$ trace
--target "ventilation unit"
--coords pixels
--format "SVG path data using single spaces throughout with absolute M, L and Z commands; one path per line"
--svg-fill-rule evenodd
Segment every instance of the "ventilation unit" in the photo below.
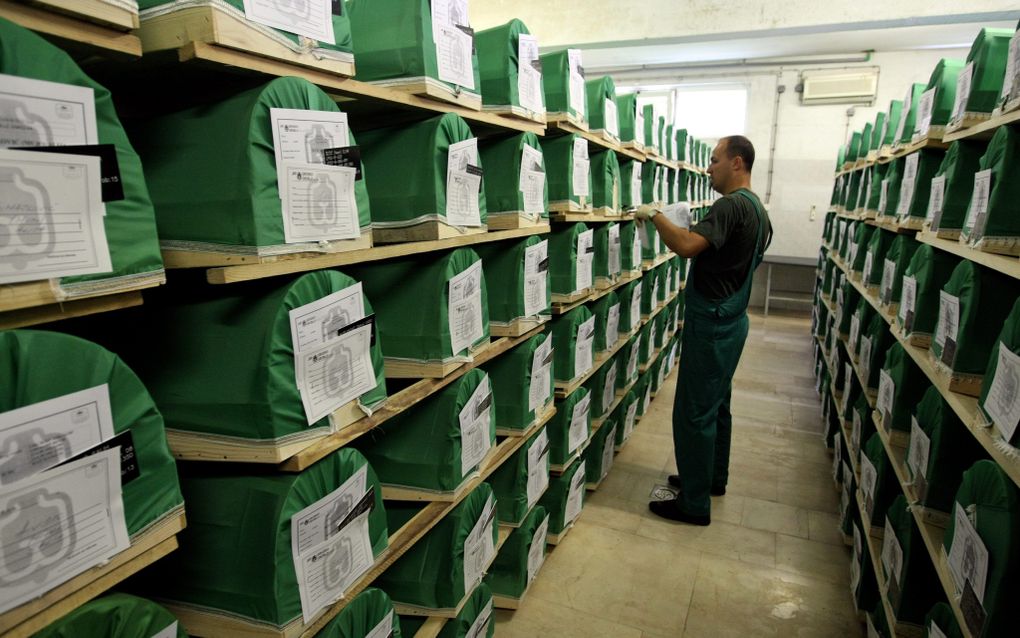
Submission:
M 877 95 L 878 73 L 877 66 L 835 71 L 803 71 L 801 77 L 801 104 L 806 105 L 847 104 L 873 104 Z

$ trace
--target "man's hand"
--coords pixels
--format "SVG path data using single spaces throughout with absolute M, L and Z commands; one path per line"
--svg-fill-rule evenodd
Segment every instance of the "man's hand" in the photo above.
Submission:
M 644 204 L 637 208 L 634 214 L 636 220 L 644 222 L 643 221 L 649 220 L 656 215 L 662 212 L 661 210 L 650 204 Z

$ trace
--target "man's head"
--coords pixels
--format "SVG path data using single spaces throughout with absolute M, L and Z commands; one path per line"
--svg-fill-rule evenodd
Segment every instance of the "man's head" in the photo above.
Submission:
M 745 136 L 736 135 L 721 138 L 712 153 L 708 172 L 711 178 L 713 188 L 723 194 L 727 194 L 739 188 L 749 186 L 751 171 L 754 163 L 755 153 L 752 143 Z

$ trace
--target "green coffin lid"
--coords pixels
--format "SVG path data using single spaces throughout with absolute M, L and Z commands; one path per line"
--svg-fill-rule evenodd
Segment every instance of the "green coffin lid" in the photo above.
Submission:
M 520 525 L 534 503 L 529 504 L 529 457 L 537 460 L 535 467 L 535 475 L 544 474 L 548 477 L 550 469 L 548 436 L 544 428 L 530 436 L 526 444 L 522 446 L 490 475 L 487 481 L 490 485 L 496 498 L 497 514 L 500 522 L 512 525 Z M 544 490 L 540 492 L 536 491 L 531 496 L 537 502 Z
M 569 382 L 578 376 L 579 370 L 575 370 L 575 349 L 578 337 L 578 329 L 593 316 L 588 308 L 583 305 L 556 317 L 552 320 L 550 331 L 553 337 L 554 349 L 554 376 L 557 381 Z
M 871 342 L 871 356 L 869 360 L 867 379 L 867 388 L 878 390 L 880 370 L 884 367 L 886 355 L 890 347 L 896 342 L 884 317 L 876 313 L 866 330 L 867 336 Z
M 502 429 L 523 430 L 532 424 L 538 416 L 535 411 L 529 410 L 529 398 L 532 369 L 535 352 L 552 335 L 543 332 L 535 335 L 515 348 L 485 364 L 484 369 L 489 375 L 492 386 L 495 409 L 495 426 Z M 550 373 L 546 397 L 552 398 L 553 392 L 553 379 Z
M 845 160 L 847 162 L 854 162 L 858 159 L 860 152 L 862 133 L 861 131 L 856 131 L 851 134 L 851 139 L 848 145 Z
M 551 475 L 549 487 L 539 502 L 539 506 L 543 507 L 549 515 L 549 534 L 561 534 L 568 526 L 570 522 L 565 522 L 566 507 L 572 483 L 575 481 L 575 475 L 582 484 L 585 480 L 585 462 L 583 458 L 578 458 L 560 475 Z M 587 495 L 582 486 L 582 507 Z
M 903 109 L 904 104 L 902 100 L 891 100 L 889 109 L 886 113 L 886 122 L 884 126 L 883 131 L 880 135 L 880 142 L 882 146 L 891 145 L 895 144 L 898 140 L 896 139 L 895 134 L 898 128 L 900 118 L 904 116 Z
M 589 229 L 585 224 L 579 222 L 574 224 L 564 225 L 556 225 L 549 235 L 549 260 L 551 283 L 551 293 L 556 294 L 569 295 L 577 291 L 578 243 L 578 237 Z M 594 258 L 591 266 L 594 270 Z
M 493 620 L 492 606 L 493 594 L 489 587 L 483 582 L 476 587 L 468 598 L 465 605 L 455 618 L 445 623 L 435 638 L 493 638 L 496 624 Z M 401 622 L 406 636 L 411 637 L 415 635 L 428 618 L 423 616 L 401 616 Z M 477 621 L 478 633 L 471 631 Z
M 593 205 L 595 209 L 605 208 L 614 213 L 619 212 L 620 206 L 621 173 L 616 153 L 610 149 L 590 154 L 593 189 Z
M 586 119 L 584 112 L 577 112 L 570 105 L 570 73 L 568 51 L 565 49 L 545 54 L 540 56 L 546 107 L 549 113 L 567 113 L 577 116 L 582 120 Z
M 958 76 L 965 64 L 964 60 L 943 58 L 939 61 L 934 69 L 925 90 L 936 89 L 931 120 L 931 126 L 943 126 L 947 124 L 952 114 L 954 104 Z M 921 123 L 918 119 L 917 124 Z
M 643 146 L 643 130 L 639 132 L 635 131 L 635 126 L 637 122 L 636 117 L 638 110 L 636 93 L 630 93 L 616 96 L 620 133 L 620 138 L 622 142 L 635 142 Z
M 875 467 L 877 475 L 875 489 L 873 510 L 870 517 L 871 526 L 879 528 L 884 527 L 886 511 L 896 496 L 902 493 L 901 488 L 886 455 L 884 447 L 879 434 L 875 432 L 866 442 L 862 451 L 862 456 L 866 456 Z
M 872 172 L 869 187 L 869 191 L 866 202 L 866 209 L 877 211 L 881 200 L 881 188 L 882 182 L 886 177 L 890 169 L 891 164 L 876 164 L 871 167 Z
M 0 376 L 4 381 L 0 386 L 0 413 L 20 408 L 105 384 L 109 387 L 110 404 L 114 433 L 130 432 L 135 448 L 140 475 L 123 486 L 124 517 L 129 535 L 136 535 L 182 504 L 182 498 L 178 485 L 176 466 L 167 447 L 163 419 L 138 377 L 117 355 L 91 342 L 60 333 L 29 330 L 0 331 Z M 49 446 L 38 446 L 35 433 L 28 431 L 29 441 L 17 443 L 43 454 Z M 4 474 L 12 470 L 8 459 Z M 24 434 L 12 439 L 16 443 Z
M 581 196 L 574 193 L 572 177 L 573 173 L 573 157 L 574 139 L 582 139 L 573 134 L 554 137 L 545 137 L 540 140 L 546 168 L 547 190 L 548 202 L 564 203 L 568 201 L 580 205 L 591 202 L 592 182 L 590 171 L 588 178 L 588 188 L 589 196 Z
M 891 529 L 901 549 L 903 562 L 900 568 L 900 576 L 898 580 L 883 566 L 886 580 L 890 588 L 887 594 L 898 622 L 921 625 L 932 602 L 943 597 L 944 593 L 930 556 L 915 522 L 914 516 L 909 510 L 909 504 L 904 494 L 899 494 L 891 503 L 886 514 L 888 522 L 886 533 Z
M 606 100 L 612 100 L 615 104 L 616 92 L 615 85 L 611 76 L 603 76 L 586 81 L 586 99 L 589 128 L 594 131 L 601 130 L 610 130 L 606 118 Z
M 616 291 L 621 304 L 620 309 L 620 318 L 619 331 L 628 333 L 637 328 L 641 321 L 640 301 L 645 279 L 637 279 L 626 284 Z M 635 296 L 638 302 L 635 305 Z
M 914 414 L 918 426 L 929 441 L 928 461 L 924 477 L 915 476 L 915 491 L 918 495 L 920 504 L 929 509 L 950 513 L 952 509 L 952 502 L 961 482 L 963 472 L 986 454 L 975 438 L 952 410 L 937 388 L 931 386 L 917 405 Z M 916 489 L 923 484 L 924 490 Z
M 892 303 L 899 303 L 901 299 L 902 287 L 902 278 L 914 255 L 921 244 L 909 235 L 898 235 L 890 247 L 883 266 L 892 268 L 892 280 L 887 299 Z
M 933 230 L 960 230 L 963 226 L 973 193 L 974 175 L 980 168 L 981 159 L 987 147 L 983 141 L 958 140 L 951 143 L 934 177 L 944 177 L 945 181 L 942 212 L 938 219 L 932 219 Z
M 113 272 L 61 278 L 59 287 L 72 294 L 77 288 L 87 292 L 97 285 L 87 283 L 146 277 L 162 277 L 163 265 L 156 234 L 156 223 L 141 163 L 121 125 L 109 91 L 87 76 L 67 54 L 32 32 L 0 18 L 0 73 L 33 79 L 91 88 L 94 93 L 98 143 L 115 145 L 125 199 L 105 203 L 104 225 Z M 16 131 L 4 126 L 5 146 L 23 146 L 52 145 L 52 140 L 42 140 L 35 136 L 19 137 Z M 27 127 L 17 127 L 17 131 L 24 134 Z
M 883 111 L 879 111 L 871 128 L 871 137 L 867 147 L 869 152 L 879 150 L 882 144 L 882 135 L 884 131 L 887 113 Z
M 478 466 L 465 469 L 462 464 L 463 446 L 459 416 L 469 406 L 472 396 L 480 385 L 489 383 L 489 392 L 495 392 L 485 372 L 474 368 L 438 393 L 429 397 L 411 409 L 397 415 L 358 439 L 353 443 L 365 456 L 375 469 L 382 484 L 447 492 L 456 490 Z M 489 412 L 488 442 L 490 447 L 495 445 L 495 407 L 491 404 L 486 408 Z
M 1020 291 L 1020 283 L 1010 277 L 980 266 L 968 260 L 963 260 L 956 267 L 942 290 L 960 299 L 955 356 L 945 362 L 953 372 L 971 375 L 983 375 L 997 337 L 997 331 L 1007 318 Z M 937 360 L 943 359 L 943 347 L 933 339 L 930 350 Z
M 431 609 L 451 609 L 456 607 L 476 584 L 464 582 L 465 545 L 472 530 L 485 512 L 487 502 L 495 499 L 491 486 L 483 482 L 468 494 L 463 501 L 447 514 L 377 579 L 375 584 L 388 593 L 396 603 L 414 605 Z M 493 546 L 497 545 L 498 519 L 494 514 L 489 522 Z M 415 504 L 403 504 L 404 508 L 414 508 Z
M 161 338 L 146 341 L 146 357 L 137 357 L 138 368 L 171 429 L 206 433 L 255 440 L 279 440 L 306 434 L 312 427 L 327 432 L 330 426 L 327 415 L 310 426 L 295 379 L 294 353 L 289 312 L 355 285 L 357 281 L 337 271 L 321 270 L 291 278 L 273 278 L 201 293 L 169 291 L 141 309 L 148 327 Z M 386 338 L 380 335 L 370 350 L 377 385 L 358 399 L 364 406 L 374 406 L 386 398 L 381 342 Z M 374 312 L 367 295 L 362 296 L 366 317 Z
M 521 106 L 518 90 L 519 46 L 519 35 L 531 35 L 525 24 L 516 18 L 502 25 L 476 32 L 474 37 L 474 41 L 478 62 L 478 69 L 482 99 L 485 105 L 504 106 Z
M 416 259 L 393 260 L 359 267 L 354 274 L 362 281 L 367 295 L 375 300 L 377 326 L 381 337 L 384 356 L 421 361 L 439 361 L 463 354 L 467 351 L 453 352 L 449 327 L 448 296 L 448 281 L 481 260 L 470 248 L 460 248 L 444 254 Z M 473 345 L 480 343 L 489 338 L 487 290 L 483 268 L 481 303 L 483 334 Z M 417 312 L 407 312 L 408 308 L 415 308 Z
M 981 636 L 1011 636 L 1015 627 L 1013 609 L 1020 593 L 1017 576 L 1020 571 L 1020 499 L 1016 485 L 995 462 L 981 459 L 964 473 L 962 482 L 955 499 L 969 517 L 988 552 L 988 569 L 982 606 L 987 614 Z M 950 554 L 955 532 L 955 518 L 950 518 L 943 542 L 946 555 Z
M 909 108 L 905 100 L 901 109 L 901 114 L 897 127 L 902 129 L 901 134 L 898 139 L 894 136 L 893 143 L 901 142 L 908 143 L 912 140 L 912 136 L 918 122 L 918 107 L 921 95 L 926 89 L 926 85 L 919 83 L 914 83 L 908 88 Z
M 620 328 L 620 314 L 622 314 L 622 302 L 615 292 L 611 292 L 592 304 L 591 310 L 595 317 L 595 334 L 594 347 L 596 353 L 603 353 L 610 349 L 618 339 Z M 616 315 L 615 329 L 610 323 L 612 313 Z
M 869 286 L 877 286 L 881 284 L 882 271 L 882 267 L 888 251 L 896 235 L 895 233 L 879 229 L 873 233 L 867 246 L 867 252 L 871 259 L 871 269 L 870 274 L 861 270 L 865 278 L 864 283 Z
M 508 213 L 516 215 L 525 211 L 523 194 L 520 178 L 523 148 L 527 146 L 541 152 L 543 147 L 535 133 L 525 132 L 506 138 L 488 138 L 479 142 L 479 155 L 486 172 L 484 182 L 487 217 Z M 548 218 L 548 189 L 546 189 L 543 201 L 542 218 Z M 544 156 L 541 165 L 542 172 L 546 172 Z
M 608 283 L 620 275 L 622 268 L 622 244 L 620 234 L 620 226 L 615 222 L 596 224 L 593 228 L 594 253 L 593 262 L 593 277 L 597 280 L 601 280 Z
M 876 227 L 866 224 L 858 224 L 855 229 L 854 236 L 854 242 L 858 248 L 853 260 L 850 264 L 851 270 L 857 273 L 862 273 L 867 253 L 867 247 L 869 244 L 873 233 L 879 231 Z
M 979 223 L 977 217 L 969 205 L 963 231 L 972 245 L 996 244 L 996 240 L 1000 240 L 1008 246 L 1013 246 L 1020 235 L 1020 217 L 1017 213 L 1017 201 L 1020 201 L 1020 185 L 1016 178 L 1020 170 L 1020 135 L 1012 126 L 1002 126 L 997 129 L 990 142 L 986 152 L 980 161 L 979 170 L 991 170 L 991 190 L 988 197 L 986 218 L 983 227 L 983 233 L 973 227 Z
M 984 378 L 979 404 L 981 408 L 981 414 L 989 424 L 993 420 L 984 407 L 997 372 L 1000 347 L 1004 347 L 1015 354 L 1020 353 L 1020 299 L 1014 305 L 1003 325 L 996 341 L 992 346 L 989 356 Z M 1019 447 L 1016 443 L 1020 443 L 1020 430 L 1018 428 L 1011 440 L 1007 442 L 1014 449 Z M 1013 424 L 1004 424 L 1008 427 Z
M 113 593 L 87 602 L 35 634 L 32 638 L 151 638 L 178 622 L 176 617 L 160 605 L 149 600 L 122 593 Z M 180 638 L 188 638 L 183 626 L 177 624 L 177 631 L 171 635 Z
M 896 342 L 889 348 L 884 361 L 883 369 L 892 379 L 895 384 L 895 390 L 892 408 L 892 430 L 910 433 L 910 419 L 913 406 L 916 406 L 931 385 L 926 375 L 906 352 L 900 343 Z
M 607 418 L 600 428 L 592 435 L 592 439 L 584 453 L 586 469 L 586 483 L 598 483 L 607 475 L 611 468 L 612 460 L 615 449 L 615 443 L 617 424 L 612 418 Z
M 360 638 L 369 636 L 375 628 L 389 626 L 392 631 L 382 634 L 385 638 L 401 638 L 401 621 L 394 611 L 392 602 L 386 593 L 376 588 L 367 588 L 358 594 L 345 605 L 338 615 L 316 634 L 316 638 Z
M 618 158 L 619 164 L 620 188 L 620 206 L 622 211 L 628 208 L 640 206 L 643 202 L 641 184 L 642 162 L 628 157 Z
M 587 401 L 589 406 L 585 416 L 586 430 L 585 442 L 590 435 L 593 410 L 590 394 L 587 387 L 582 386 L 562 400 L 556 399 L 556 414 L 550 421 L 547 427 L 550 449 L 550 464 L 563 466 L 579 449 L 570 450 L 570 443 L 569 432 L 574 409 L 580 403 Z M 583 442 L 579 445 L 583 446 Z
M 368 192 L 373 212 L 372 218 L 375 225 L 383 227 L 409 226 L 425 219 L 446 219 L 446 187 L 449 149 L 451 145 L 473 138 L 473 133 L 465 121 L 454 113 L 448 113 L 415 124 L 370 130 L 361 134 L 362 161 L 369 174 L 376 176 L 368 185 Z M 487 221 L 486 182 L 483 176 L 479 202 L 481 224 Z
M 489 318 L 492 323 L 508 324 L 517 319 L 525 317 L 526 307 L 525 303 L 526 281 L 525 261 L 527 249 L 547 241 L 544 237 L 532 236 L 520 240 L 478 245 L 475 249 L 483 262 L 483 270 L 487 286 Z M 547 263 L 543 274 L 546 281 L 544 303 L 538 315 L 548 315 L 551 305 L 550 278 Z
M 546 549 L 544 539 L 535 538 L 538 528 L 550 517 L 542 505 L 537 505 L 528 514 L 519 527 L 513 529 L 504 544 L 500 549 L 494 562 L 485 579 L 486 584 L 490 587 L 495 595 L 519 599 L 523 596 L 529 584 L 529 556 L 534 542 L 542 542 L 542 547 L 534 551 L 541 551 L 544 557 Z
M 648 104 L 642 107 L 643 118 L 644 122 L 644 146 L 649 147 L 658 148 L 657 141 L 655 133 L 657 124 L 654 114 L 654 105 Z
M 368 516 L 369 532 L 373 555 L 377 557 L 388 545 L 386 514 L 376 473 L 360 453 L 344 447 L 299 473 L 289 474 L 278 473 L 275 469 L 236 464 L 181 464 L 181 484 L 187 504 L 188 527 L 178 535 L 180 546 L 170 561 L 159 561 L 141 573 L 140 588 L 158 599 L 213 610 L 280 628 L 302 617 L 302 610 L 292 552 L 291 518 L 309 506 L 331 494 L 363 468 L 366 472 L 366 489 L 374 491 L 373 508 Z
M 278 247 L 286 245 L 271 120 L 271 109 L 280 108 L 336 113 L 340 111 L 333 99 L 307 80 L 284 76 L 220 102 L 149 119 L 131 131 L 145 162 L 146 176 L 156 209 L 160 238 L 177 246 L 214 244 L 227 246 Z M 355 182 L 355 194 L 360 228 L 365 232 L 370 227 L 371 218 L 367 185 L 372 169 L 364 166 L 363 178 Z M 354 134 L 348 131 L 350 145 L 357 145 Z
M 1007 65 L 1009 43 L 1015 32 L 1011 29 L 982 28 L 972 45 L 965 62 L 974 64 L 969 92 L 964 108 L 965 112 L 978 113 L 990 113 L 999 102 Z
M 932 627 L 937 627 L 940 632 L 947 638 L 964 638 L 963 634 L 960 629 L 954 613 L 951 607 L 946 602 L 938 602 L 931 609 L 926 616 L 924 626 L 928 636 L 936 635 Z
M 918 247 L 904 273 L 905 277 L 912 277 L 916 280 L 915 309 L 912 326 L 904 326 L 906 334 L 933 335 L 936 329 L 939 307 L 940 291 L 949 279 L 955 268 L 960 262 L 959 258 L 951 254 L 928 245 L 922 245 Z
M 589 390 L 591 397 L 591 414 L 593 418 L 601 418 L 608 416 L 609 410 L 615 398 L 616 385 L 621 366 L 618 357 L 614 356 L 602 365 L 585 385 Z
M 425 77 L 439 82 L 437 55 L 433 34 L 433 25 L 429 0 L 348 0 L 346 6 L 350 19 L 356 65 L 356 78 L 362 81 L 378 81 Z M 441 83 L 451 89 L 479 94 L 480 82 L 478 55 L 473 51 L 472 60 L 474 87 L 462 87 L 446 82 Z

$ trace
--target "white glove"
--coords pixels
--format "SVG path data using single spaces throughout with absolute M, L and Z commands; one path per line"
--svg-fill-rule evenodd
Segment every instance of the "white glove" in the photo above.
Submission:
M 661 210 L 650 204 L 643 204 L 634 211 L 635 219 L 639 221 L 644 221 L 649 220 L 656 215 L 662 212 Z

